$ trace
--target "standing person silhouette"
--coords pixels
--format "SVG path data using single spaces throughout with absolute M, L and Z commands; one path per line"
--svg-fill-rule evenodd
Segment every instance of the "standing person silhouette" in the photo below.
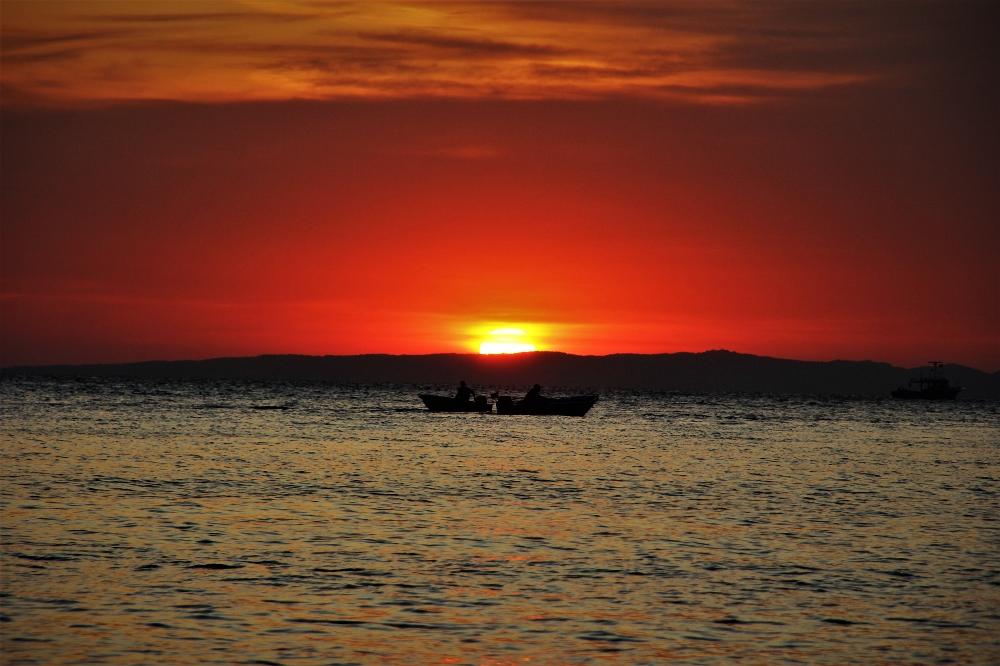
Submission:
M 473 390 L 467 386 L 465 381 L 461 380 L 454 399 L 457 401 L 465 402 L 474 398 L 475 394 Z

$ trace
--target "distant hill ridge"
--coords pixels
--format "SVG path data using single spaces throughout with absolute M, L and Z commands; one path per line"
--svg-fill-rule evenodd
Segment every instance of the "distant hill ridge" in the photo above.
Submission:
M 533 352 L 510 355 L 448 354 L 405 355 L 373 354 L 340 356 L 270 355 L 199 360 L 134 362 L 130 363 L 9 367 L 0 371 L 3 376 L 112 377 L 175 379 L 231 379 L 284 381 L 305 380 L 363 384 L 378 383 L 448 384 L 463 379 L 476 386 L 522 386 L 538 382 L 544 386 L 640 389 L 695 392 L 744 392 L 857 395 L 885 395 L 921 372 L 922 368 L 907 369 L 875 361 L 805 361 L 750 355 L 720 349 L 701 353 L 617 354 L 602 356 L 585 356 L 556 352 Z M 988 373 L 961 365 L 946 365 L 941 370 L 953 383 L 965 387 L 961 398 L 1000 397 L 1000 373 Z

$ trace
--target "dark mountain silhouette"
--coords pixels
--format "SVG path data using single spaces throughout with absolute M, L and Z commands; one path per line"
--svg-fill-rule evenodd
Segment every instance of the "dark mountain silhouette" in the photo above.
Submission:
M 888 396 L 890 391 L 921 372 L 921 368 L 907 369 L 873 361 L 802 361 L 758 356 L 719 350 L 700 353 L 642 354 L 615 354 L 604 356 L 581 356 L 556 352 L 536 352 L 512 355 L 455 354 L 322 356 L 278 355 L 186 361 L 157 361 L 117 364 L 16 367 L 3 369 L 3 376 L 85 377 L 89 376 L 178 379 L 317 380 L 338 383 L 384 383 L 453 384 L 462 379 L 483 387 L 522 386 L 537 382 L 548 387 L 622 388 L 693 392 L 756 392 Z M 991 374 L 959 365 L 945 365 L 941 372 L 955 384 L 966 387 L 960 398 L 1000 397 L 1000 373 Z

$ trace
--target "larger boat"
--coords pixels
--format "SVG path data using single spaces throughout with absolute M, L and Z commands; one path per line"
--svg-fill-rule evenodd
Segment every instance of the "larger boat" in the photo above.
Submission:
M 584 416 L 597 401 L 599 396 L 595 395 L 584 395 L 561 397 L 548 397 L 540 396 L 533 399 L 526 399 L 516 400 L 509 396 L 495 395 L 497 414 L 506 415 L 561 416 Z
M 907 386 L 898 388 L 891 393 L 892 397 L 898 399 L 942 400 L 955 399 L 963 387 L 952 386 L 947 378 L 941 376 L 940 370 L 944 363 L 937 361 L 931 361 L 929 371 L 915 378 L 910 379 Z
M 517 399 L 493 393 L 496 406 L 496 414 L 503 415 L 564 416 L 584 416 L 597 401 L 599 396 L 595 395 L 584 395 L 561 397 L 537 397 L 533 399 Z M 453 397 L 429 394 L 418 394 L 430 412 L 466 412 L 493 413 L 493 404 L 487 402 L 486 396 L 480 395 L 473 400 L 459 400 Z

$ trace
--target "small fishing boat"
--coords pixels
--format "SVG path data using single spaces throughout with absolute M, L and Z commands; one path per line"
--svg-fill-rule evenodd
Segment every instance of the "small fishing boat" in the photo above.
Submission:
M 585 395 L 562 397 L 540 397 L 530 400 L 515 400 L 511 397 L 495 395 L 497 414 L 504 415 L 541 415 L 584 416 L 598 400 L 599 396 L 595 395 Z
M 497 414 L 502 415 L 567 416 L 584 416 L 598 400 L 598 395 L 585 395 L 562 397 L 536 397 L 532 399 L 515 399 L 510 396 L 503 396 L 495 393 L 491 396 L 495 401 Z M 440 412 L 493 413 L 493 406 L 484 395 L 476 396 L 474 400 L 459 400 L 451 396 L 428 394 L 418 394 L 429 411 Z
M 488 404 L 486 395 L 476 396 L 474 400 L 458 400 L 451 396 L 445 396 L 430 394 L 418 394 L 430 412 L 458 412 L 491 413 L 493 409 L 492 404 Z
M 901 399 L 948 400 L 956 398 L 963 387 L 951 386 L 948 379 L 940 376 L 940 369 L 944 363 L 937 361 L 930 361 L 930 371 L 910 380 L 907 387 L 900 387 L 891 392 L 892 398 Z

